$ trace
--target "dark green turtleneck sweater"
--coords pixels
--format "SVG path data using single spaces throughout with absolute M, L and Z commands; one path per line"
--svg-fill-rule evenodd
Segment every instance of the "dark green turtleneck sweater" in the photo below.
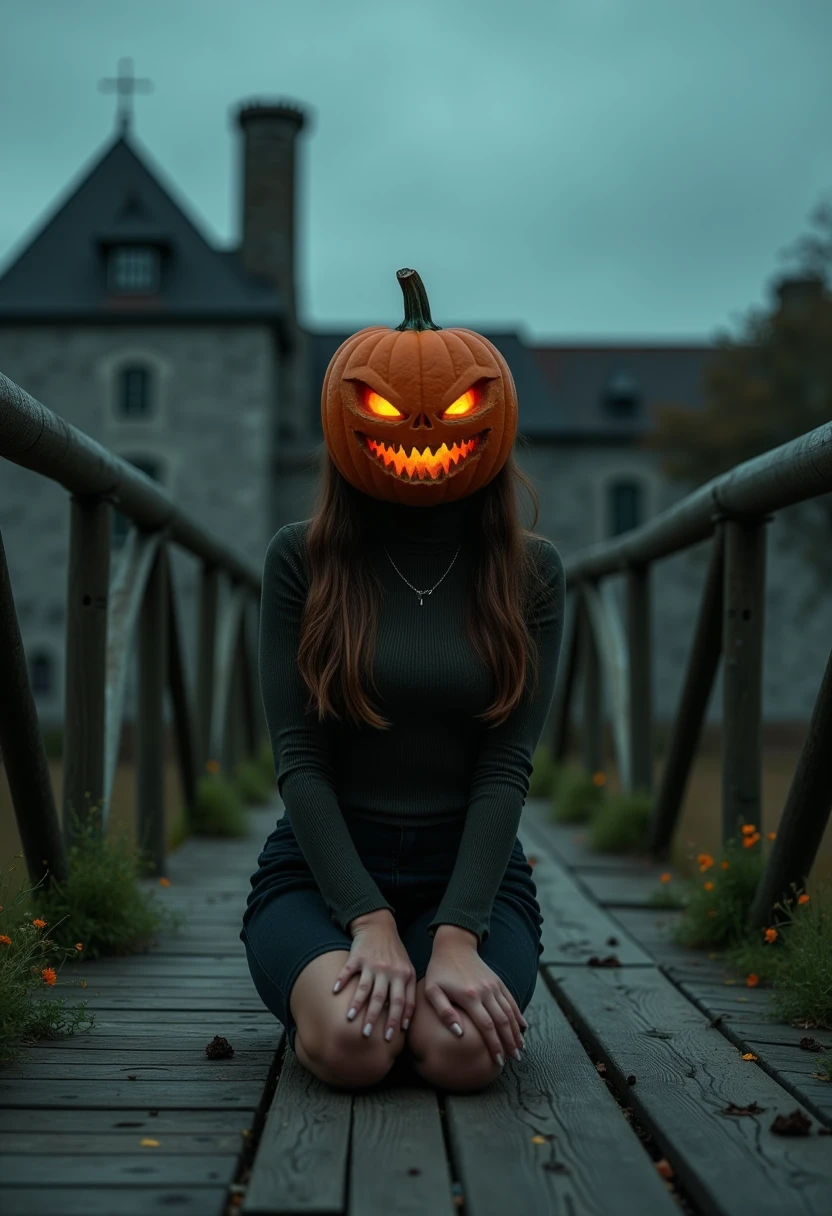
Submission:
M 264 559 L 259 658 L 261 691 L 272 744 L 278 787 L 297 840 L 333 918 L 345 931 L 353 917 L 390 906 L 360 860 L 342 812 L 359 814 L 385 824 L 408 827 L 466 820 L 455 866 L 430 932 L 444 922 L 474 931 L 480 943 L 488 937 L 491 908 L 512 851 L 532 769 L 532 758 L 551 705 L 562 634 L 565 585 L 560 555 L 550 542 L 528 538 L 545 584 L 527 621 L 539 648 L 539 683 L 532 696 L 531 670 L 521 702 L 502 726 L 490 727 L 475 718 L 494 700 L 494 677 L 475 652 L 464 627 L 464 608 L 468 576 L 474 565 L 481 492 L 449 504 L 421 508 L 367 500 L 368 551 L 384 585 L 374 659 L 375 693 L 368 689 L 372 703 L 393 725 L 386 731 L 318 718 L 304 709 L 309 694 L 297 668 L 299 631 L 308 585 L 304 545 L 308 521 L 287 525 L 273 536 Z M 449 573 L 423 604 L 396 572 L 390 560 L 414 587 L 431 588 L 443 576 L 459 546 L 459 553 Z

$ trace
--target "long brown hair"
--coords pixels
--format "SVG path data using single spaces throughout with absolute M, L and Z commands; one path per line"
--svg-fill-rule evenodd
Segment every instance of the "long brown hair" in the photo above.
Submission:
M 316 504 L 305 542 L 310 581 L 300 634 L 297 666 L 311 694 L 306 709 L 317 712 L 320 721 L 329 716 L 386 730 L 392 725 L 372 707 L 361 679 L 365 675 L 375 690 L 372 669 L 382 585 L 367 556 L 365 518 L 355 497 L 360 494 L 339 472 L 324 445 Z M 539 519 L 539 500 L 533 484 L 517 464 L 512 451 L 500 471 L 481 492 L 482 506 L 479 520 L 478 557 L 466 604 L 466 626 L 476 653 L 494 672 L 496 693 L 493 703 L 479 717 L 494 726 L 504 722 L 522 697 L 530 662 L 537 687 L 537 647 L 524 619 L 542 580 L 525 538 L 545 539 L 521 526 L 514 490 L 521 485 L 532 499 L 532 529 Z

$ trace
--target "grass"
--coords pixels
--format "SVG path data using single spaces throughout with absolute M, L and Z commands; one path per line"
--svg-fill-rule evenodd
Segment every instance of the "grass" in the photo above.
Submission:
M 43 993 L 57 983 L 60 960 L 128 954 L 146 947 L 161 930 L 174 931 L 181 927 L 182 916 L 163 907 L 142 884 L 151 864 L 123 833 L 102 836 L 100 806 L 92 805 L 82 822 L 73 814 L 77 836 L 67 855 L 68 873 L 66 881 L 28 887 L 24 884 L 10 897 L 14 865 L 7 866 L 0 877 L 0 1061 L 16 1060 L 23 1045 L 43 1037 L 65 1037 L 95 1019 L 87 1016 L 86 1001 L 67 1009 L 66 998 L 55 999 Z
M 558 774 L 558 766 L 549 748 L 544 745 L 540 745 L 536 748 L 533 758 L 533 768 L 530 780 L 529 791 L 529 797 L 538 798 L 552 798 Z
M 604 773 L 589 774 L 585 769 L 574 766 L 567 766 L 560 771 L 554 786 L 551 799 L 551 816 L 557 822 L 570 824 L 590 822 L 600 807 L 605 795 L 604 787 L 606 780 Z
M 697 855 L 700 878 L 690 882 L 684 914 L 674 931 L 679 945 L 697 948 L 723 949 L 738 946 L 746 939 L 746 922 L 765 863 L 763 850 L 757 846 L 760 838 L 746 832 L 740 840 L 729 841 L 715 857 L 704 852 Z
M 597 851 L 612 853 L 636 853 L 643 850 L 645 837 L 653 806 L 653 798 L 645 792 L 636 791 L 629 793 L 621 792 L 609 795 L 600 802 L 591 820 L 588 838 L 589 847 Z

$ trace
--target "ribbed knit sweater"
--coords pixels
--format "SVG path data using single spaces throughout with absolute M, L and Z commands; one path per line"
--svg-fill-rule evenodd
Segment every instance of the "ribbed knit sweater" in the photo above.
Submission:
M 486 941 L 493 902 L 511 855 L 532 770 L 532 758 L 551 705 L 562 634 L 565 587 L 561 557 L 549 541 L 527 538 L 545 583 L 526 619 L 539 648 L 538 686 L 533 693 L 531 663 L 522 699 L 504 724 L 492 728 L 474 717 L 489 707 L 496 691 L 493 674 L 477 655 L 465 629 L 464 610 L 468 581 L 475 559 L 481 492 L 448 504 L 425 507 L 371 502 L 368 552 L 383 586 L 373 668 L 376 690 L 366 689 L 374 706 L 393 724 L 387 731 L 328 719 L 321 723 L 305 707 L 309 694 L 297 667 L 300 626 L 309 583 L 304 543 L 309 521 L 286 525 L 272 537 L 265 557 L 260 621 L 259 664 L 261 691 L 272 744 L 278 789 L 296 837 L 334 922 L 346 931 L 353 918 L 383 907 L 395 911 L 364 866 L 353 843 L 344 815 L 356 814 L 384 824 L 407 827 L 465 821 L 453 871 L 429 933 L 443 923 L 461 926 Z M 459 546 L 459 553 L 449 573 L 423 604 L 394 568 L 416 588 L 431 588 L 443 576 Z

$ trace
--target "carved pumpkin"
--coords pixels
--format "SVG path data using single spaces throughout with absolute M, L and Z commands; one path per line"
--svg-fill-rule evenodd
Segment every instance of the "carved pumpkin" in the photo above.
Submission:
M 395 330 L 379 325 L 356 332 L 339 347 L 328 366 L 322 389 L 322 425 L 327 448 L 339 472 L 357 489 L 376 499 L 413 505 L 431 505 L 468 496 L 488 484 L 501 469 L 511 450 L 517 430 L 517 395 L 510 369 L 499 351 L 484 337 L 464 327 L 441 329 L 432 322 L 425 287 L 416 271 L 404 268 L 396 273 L 404 296 L 405 319 Z

